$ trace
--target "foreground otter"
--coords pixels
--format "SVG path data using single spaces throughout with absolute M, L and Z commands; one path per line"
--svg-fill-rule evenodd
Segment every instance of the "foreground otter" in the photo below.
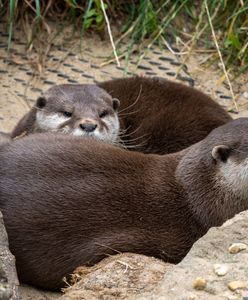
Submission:
M 76 136 L 90 136 L 108 143 L 117 143 L 119 132 L 119 121 L 117 115 L 117 110 L 119 106 L 119 101 L 111 97 L 107 92 L 93 84 L 75 85 L 66 84 L 64 85 L 58 85 L 53 87 L 48 90 L 38 98 L 34 107 L 19 122 L 11 134 L 12 138 L 32 133 L 48 131 L 66 133 Z
M 177 263 L 186 255 L 193 243 L 211 227 L 219 225 L 239 212 L 248 208 L 248 139 L 246 135 L 248 128 L 248 118 L 243 118 L 229 123 L 212 131 L 204 140 L 180 152 L 162 156 L 131 152 L 90 139 L 81 139 L 77 137 L 51 134 L 35 134 L 15 141 L 0 148 L 0 204 L 9 238 L 10 248 L 16 258 L 18 274 L 21 281 L 47 289 L 59 289 L 62 285 L 62 277 L 69 274 L 79 265 L 92 265 L 107 255 L 119 252 L 134 252 L 157 257 L 169 262 Z
M 110 122 L 108 128 L 112 128 L 115 134 L 109 134 L 107 138 L 103 137 L 95 131 L 90 131 L 91 136 L 110 142 L 110 138 L 113 138 L 112 143 L 118 143 L 122 141 L 123 146 L 129 149 L 147 153 L 165 154 L 181 150 L 204 138 L 211 130 L 228 122 L 232 119 L 223 108 L 209 97 L 197 90 L 175 82 L 171 82 L 161 78 L 153 78 L 135 77 L 133 78 L 125 78 L 103 82 L 98 84 L 101 88 L 105 90 L 115 99 L 113 103 L 116 107 L 109 116 L 114 116 L 114 121 Z M 102 107 L 103 102 L 99 94 L 99 87 L 95 86 L 96 92 L 93 93 L 94 85 L 91 85 L 91 101 L 83 101 L 86 85 L 59 85 L 52 88 L 44 95 L 42 99 L 47 99 L 47 107 L 38 99 L 36 106 L 18 123 L 12 134 L 13 138 L 25 132 L 32 133 L 36 127 L 36 131 L 63 131 L 67 133 L 75 134 L 75 132 L 82 134 L 84 131 L 78 129 L 75 131 L 67 130 L 63 124 L 67 124 L 75 118 L 74 114 L 83 119 L 88 117 L 88 112 L 96 111 L 97 114 L 91 117 L 96 124 L 101 121 L 106 121 L 108 116 L 101 116 L 100 113 L 107 110 Z M 118 140 L 116 132 L 119 128 L 114 112 L 118 108 L 118 103 L 115 97 L 121 101 L 119 117 L 121 128 Z M 70 106 L 72 101 L 75 106 L 74 111 L 70 110 L 70 115 L 62 116 L 61 112 L 66 110 L 67 101 Z M 62 122 L 62 126 L 54 125 L 55 116 L 59 115 L 59 121 Z M 52 108 L 49 113 L 49 117 L 45 118 L 44 116 L 48 108 L 51 102 Z M 79 105 L 82 102 L 86 104 L 83 107 Z

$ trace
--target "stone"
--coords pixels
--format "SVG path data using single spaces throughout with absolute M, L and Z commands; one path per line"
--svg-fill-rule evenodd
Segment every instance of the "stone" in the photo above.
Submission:
M 243 95 L 247 100 L 248 98 L 248 92 L 244 92 Z
M 235 254 L 243 250 L 246 250 L 247 249 L 247 245 L 243 243 L 234 243 L 228 248 L 229 252 L 229 253 L 234 254 Z
M 215 264 L 214 266 L 214 270 L 215 274 L 219 276 L 223 276 L 226 275 L 229 269 L 227 265 L 221 264 Z
M 20 299 L 19 295 L 19 291 L 18 288 L 19 284 L 15 267 L 15 259 L 14 257 L 9 250 L 8 245 L 8 239 L 6 231 L 4 226 L 3 219 L 1 212 L 0 213 L 0 299 L 3 300 L 18 300 Z
M 19 289 L 21 300 L 55 300 L 60 299 L 58 298 L 62 296 L 62 293 L 54 292 L 47 291 L 38 289 L 34 287 L 25 284 L 21 284 L 21 285 Z
M 158 259 L 132 253 L 122 253 L 106 258 L 99 263 L 92 267 L 80 267 L 76 269 L 72 281 L 73 285 L 65 290 L 65 295 L 60 298 L 60 300 L 67 300 L 88 299 L 86 300 L 103 299 L 111 300 L 120 299 L 126 299 L 135 295 L 150 291 L 163 279 L 164 275 L 172 266 Z
M 229 289 L 233 291 L 237 290 L 238 289 L 242 289 L 246 288 L 246 283 L 243 281 L 231 281 L 233 282 L 229 282 L 228 285 Z
M 204 278 L 198 277 L 194 280 L 193 284 L 193 288 L 197 290 L 201 290 L 205 289 L 205 288 L 207 284 L 207 282 Z

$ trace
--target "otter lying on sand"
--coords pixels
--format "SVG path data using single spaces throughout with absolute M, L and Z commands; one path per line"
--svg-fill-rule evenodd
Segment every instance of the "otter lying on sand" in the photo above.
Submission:
M 248 128 L 248 118 L 243 118 L 231 122 L 214 130 L 202 141 L 180 152 L 162 156 L 128 151 L 91 139 L 55 134 L 39 134 L 27 136 L 0 147 L 0 205 L 9 238 L 10 248 L 16 259 L 17 270 L 21 281 L 42 288 L 54 290 L 63 286 L 62 278 L 70 274 L 79 265 L 93 265 L 106 256 L 117 252 L 133 252 L 158 257 L 168 262 L 177 263 L 185 256 L 195 241 L 211 227 L 220 225 L 227 219 L 248 208 L 248 139 L 246 135 Z
M 203 139 L 211 130 L 228 122 L 232 119 L 225 110 L 208 96 L 197 90 L 178 83 L 159 78 L 132 77 L 113 80 L 100 83 L 96 85 L 75 85 L 69 84 L 54 86 L 41 96 L 32 110 L 23 117 L 12 133 L 13 138 L 19 136 L 24 133 L 43 132 L 47 131 L 60 132 L 81 136 L 90 136 L 112 144 L 119 144 L 128 149 L 148 153 L 166 154 L 181 150 Z M 120 101 L 120 107 L 118 117 L 117 112 L 119 104 L 117 97 Z

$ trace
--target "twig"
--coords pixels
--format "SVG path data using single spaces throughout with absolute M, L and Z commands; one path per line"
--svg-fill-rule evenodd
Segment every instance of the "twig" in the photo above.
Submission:
M 116 61 L 118 66 L 120 66 L 120 64 L 119 59 L 117 54 L 115 45 L 114 43 L 112 34 L 109 21 L 105 10 L 103 0 L 100 0 L 101 4 L 101 6 L 105 19 L 106 22 L 109 35 L 109 36 L 113 50 Z
M 207 1 L 205 0 L 204 2 L 207 14 L 207 15 L 209 22 L 213 37 L 218 54 L 221 62 L 222 68 L 228 83 L 233 100 L 233 102 L 237 111 L 238 111 L 238 107 L 236 102 L 235 97 L 231 83 L 227 72 L 226 69 L 222 56 L 217 40 L 213 26 L 210 15 L 207 3 Z
M 188 51 L 182 52 L 176 52 L 172 49 L 170 45 L 163 36 L 161 37 L 164 43 L 167 48 L 172 54 L 180 56 L 183 55 L 187 55 L 188 53 Z
M 134 267 L 133 267 L 127 263 L 120 260 L 115 261 L 119 263 L 120 263 L 120 264 L 125 266 L 124 274 L 125 273 L 126 273 L 129 267 L 131 270 L 134 270 Z

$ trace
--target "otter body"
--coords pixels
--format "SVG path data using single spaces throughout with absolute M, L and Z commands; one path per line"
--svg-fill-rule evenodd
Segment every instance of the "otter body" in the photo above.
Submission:
M 88 135 L 115 144 L 121 143 L 125 148 L 146 153 L 166 154 L 181 150 L 203 139 L 211 130 L 228 122 L 232 119 L 225 110 L 208 96 L 197 90 L 178 83 L 159 78 L 132 77 L 119 79 L 98 83 L 99 87 L 91 85 L 91 92 L 87 99 L 87 85 L 58 85 L 48 90 L 42 98 L 47 99 L 47 106 L 39 107 L 43 103 L 38 100 L 36 105 L 17 125 L 12 134 L 13 138 L 25 132 L 30 133 L 41 131 L 54 131 L 83 136 Z M 87 132 L 76 124 L 77 130 L 71 130 L 64 125 L 74 121 L 74 114 L 82 119 L 89 119 L 90 126 L 99 125 L 95 130 Z M 102 96 L 103 90 L 111 96 L 115 108 L 111 113 L 115 118 L 110 120 L 109 125 L 106 121 L 109 116 L 100 117 L 102 112 L 111 111 L 111 107 L 107 110 L 103 108 Z M 108 126 L 107 130 L 113 129 L 115 134 L 101 134 L 101 130 L 97 135 L 100 124 L 105 121 Z M 74 110 L 70 109 L 71 115 L 64 116 L 60 113 L 67 111 L 67 103 L 74 102 Z M 50 102 L 53 107 L 49 118 L 45 118 Z M 118 98 L 120 102 L 119 116 L 120 132 L 118 125 L 117 114 Z M 60 126 L 54 125 L 55 115 L 60 117 Z M 77 105 L 82 102 L 83 106 Z
M 225 110 L 208 96 L 198 90 L 179 83 L 170 81 L 159 77 L 150 78 L 142 77 L 136 77 L 132 78 L 124 78 L 112 80 L 97 84 L 112 96 L 120 100 L 119 117 L 122 122 L 120 127 L 126 132 L 122 139 L 125 145 L 132 150 L 148 153 L 165 154 L 179 151 L 203 139 L 215 128 L 228 122 L 232 119 Z
M 185 256 L 195 241 L 211 227 L 221 225 L 225 220 L 248 208 L 248 141 L 246 134 L 248 127 L 248 118 L 233 121 L 212 131 L 204 140 L 180 152 L 162 156 L 128 151 L 90 139 L 81 139 L 77 137 L 55 134 L 35 134 L 15 141 L 0 148 L 0 204 L 9 238 L 10 248 L 16 259 L 17 270 L 21 281 L 42 288 L 55 290 L 63 286 L 62 278 L 70 274 L 78 265 L 93 265 L 107 255 L 119 252 L 133 252 L 158 257 L 168 262 L 177 263 Z

